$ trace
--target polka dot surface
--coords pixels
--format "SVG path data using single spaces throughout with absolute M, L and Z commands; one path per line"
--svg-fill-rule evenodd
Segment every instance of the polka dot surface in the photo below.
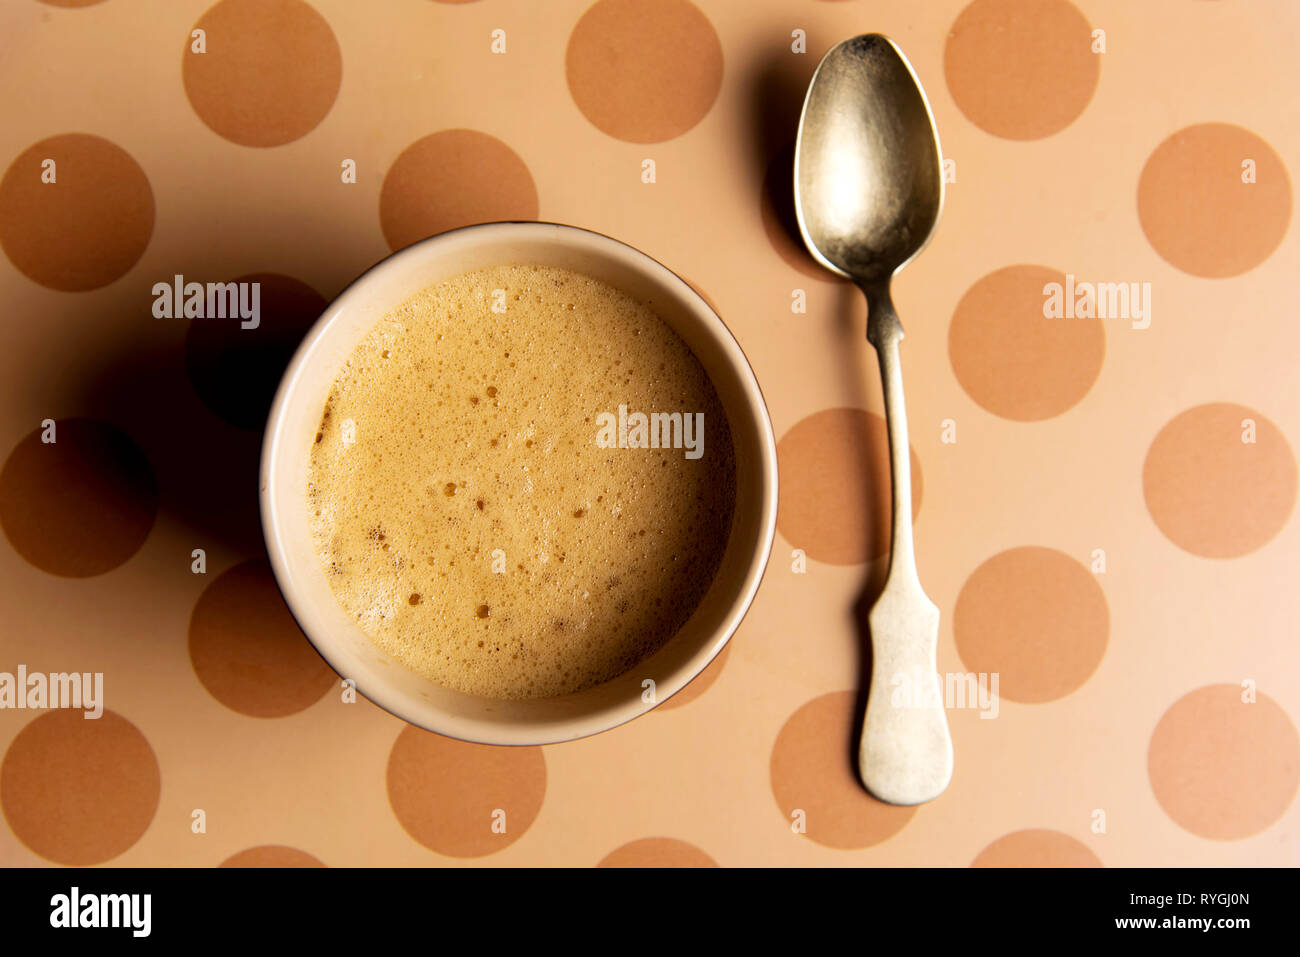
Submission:
M 1192 554 L 1208 558 L 1233 558 L 1255 551 L 1273 539 L 1292 516 L 1297 494 L 1297 465 L 1294 451 L 1275 424 L 1250 408 L 1229 403 L 1215 403 L 1192 408 L 1176 416 L 1159 431 L 1148 451 L 1142 473 L 1144 494 L 1151 517 L 1169 540 Z
M 1033 140 L 1056 134 L 1071 124 L 1085 110 L 1098 84 L 1101 57 L 1093 51 L 1092 27 L 1077 6 L 1067 0 L 1036 0 L 1030 4 L 1013 0 L 973 0 L 953 22 L 944 51 L 944 71 L 950 93 L 968 119 L 987 132 L 1012 140 Z
M 105 574 L 123 564 L 139 551 L 151 532 L 158 509 L 159 493 L 151 466 L 140 448 L 118 428 L 92 419 L 73 418 L 45 423 L 26 435 L 10 453 L 0 472 L 0 524 L 10 545 L 30 564 L 49 573 L 73 579 Z
M 1200 838 L 1222 841 L 1241 840 L 1271 828 L 1294 803 L 1300 781 L 1300 737 L 1292 720 L 1276 701 L 1263 693 L 1238 685 L 1222 684 L 1199 688 L 1178 699 L 1161 717 L 1152 734 L 1148 755 L 1150 786 L 1162 809 L 1176 824 Z
M 1015 421 L 1038 421 L 1060 415 L 1079 403 L 1091 389 L 1099 376 L 1105 352 L 1104 320 L 1067 315 L 1065 303 L 1069 290 L 1067 276 L 1056 270 L 1034 265 L 1018 265 L 1002 268 L 978 280 L 960 299 L 949 326 L 948 349 L 953 372 L 966 393 L 987 411 Z M 1061 315 L 1053 315 L 1052 295 L 1060 294 Z M 1081 302 L 1077 292 L 1073 302 Z
M 185 92 L 197 116 L 218 135 L 240 146 L 275 147 L 297 140 L 316 128 L 330 111 L 340 88 L 343 66 L 339 45 L 327 21 L 311 6 L 301 0 L 220 0 L 199 19 L 192 30 L 203 31 L 203 51 L 198 51 L 193 31 L 185 37 L 182 70 Z
M 228 423 L 244 429 L 261 431 L 282 375 L 303 337 L 325 309 L 326 300 L 307 284 L 282 274 L 249 274 L 230 281 L 245 288 L 249 304 L 256 285 L 258 306 L 256 318 L 246 319 L 242 313 L 224 318 L 191 318 L 185 340 L 185 363 L 190 382 L 206 406 Z
M 152 823 L 159 802 L 161 783 L 158 761 L 148 741 L 134 724 L 109 709 L 96 718 L 87 719 L 81 709 L 47 711 L 27 724 L 9 746 L 0 765 L 0 805 L 11 831 L 33 852 L 57 864 L 87 866 L 111 861 L 135 845 Z
M 859 564 L 885 555 L 891 540 L 891 505 L 889 447 L 886 423 L 882 417 L 859 409 L 841 408 L 821 411 L 801 420 L 781 439 L 778 448 L 780 495 L 777 528 L 788 542 L 816 560 L 838 565 Z M 910 460 L 914 519 L 920 511 L 922 484 L 920 463 L 913 449 Z
M 963 664 L 969 672 L 1000 675 L 1000 696 L 1012 701 L 1036 704 L 1056 700 L 1078 689 L 1090 678 L 1102 660 L 1109 637 L 1109 606 L 1095 576 L 1073 558 L 1050 548 L 1027 546 L 1004 551 L 985 562 L 963 583 L 953 614 L 953 631 Z
M 598 129 L 616 139 L 636 143 L 654 143 L 672 139 L 690 130 L 709 112 L 721 87 L 723 72 L 723 50 L 714 27 L 699 7 L 687 0 L 598 0 L 580 17 L 569 39 L 565 60 L 567 84 L 578 109 Z
M 223 868 L 320 868 L 325 866 L 319 859 L 305 852 L 292 847 L 280 845 L 262 845 L 241 851 L 224 860 L 219 866 Z
M 1063 833 L 1044 829 L 1031 829 L 1014 832 L 998 839 L 984 848 L 972 863 L 971 867 L 990 868 L 1091 868 L 1103 866 L 1101 861 L 1085 844 Z
M 148 245 L 154 228 L 155 202 L 149 179 L 134 158 L 119 146 L 97 135 L 71 133 L 50 137 L 31 146 L 12 161 L 0 182 L 0 245 L 15 268 L 36 283 L 59 291 L 78 292 L 104 287 L 133 269 Z
M 709 868 L 719 866 L 712 858 L 694 845 L 676 839 L 657 837 L 638 840 L 621 846 L 601 860 L 598 866 L 605 868 Z
M 535 220 L 538 216 L 538 195 L 532 176 L 520 156 L 502 141 L 486 133 L 467 129 L 455 129 L 429 134 L 407 147 L 395 160 L 385 176 L 380 197 L 380 215 L 383 232 L 391 248 L 397 250 L 425 238 L 454 228 L 499 220 Z
M 408 726 L 400 733 L 390 753 L 387 770 L 387 789 L 391 809 L 412 839 L 438 854 L 459 858 L 481 857 L 501 851 L 515 842 L 531 827 L 540 809 L 547 789 L 547 768 L 541 747 L 499 747 L 467 743 Z
M 864 848 L 883 843 L 903 829 L 917 812 L 918 808 L 894 806 L 873 799 L 857 778 L 855 758 L 859 747 L 854 735 L 859 719 L 856 693 L 847 691 L 823 695 L 805 704 L 785 721 L 772 750 L 770 765 L 771 786 L 781 812 L 792 834 L 804 834 L 817 844 L 840 849 Z
M 316 703 L 329 689 L 341 680 L 321 657 L 300 630 L 284 602 L 268 564 L 258 559 L 235 566 L 215 577 L 202 593 L 190 619 L 189 652 L 195 674 L 210 694 L 228 708 L 250 717 L 269 718 L 294 714 Z
M 1265 262 L 1280 244 L 1290 222 L 1293 199 L 1289 173 L 1275 150 L 1257 134 L 1229 123 L 1206 123 L 1182 129 L 1164 140 L 1149 157 L 1141 173 L 1138 188 L 1138 210 L 1143 230 L 1152 246 L 1168 263 L 1196 277 L 1219 278 L 1241 275 Z

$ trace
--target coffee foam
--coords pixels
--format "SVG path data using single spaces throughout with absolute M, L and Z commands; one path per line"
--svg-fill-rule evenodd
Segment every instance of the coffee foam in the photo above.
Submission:
M 476 270 L 431 286 L 386 315 L 351 354 L 333 384 L 311 456 L 308 490 L 316 550 L 337 599 L 378 646 L 408 668 L 443 686 L 490 697 L 516 699 L 564 694 L 603 682 L 631 668 L 670 638 L 692 614 L 716 574 L 730 531 L 735 498 L 734 452 L 725 413 L 703 367 L 682 340 L 649 308 L 601 281 L 564 269 L 514 264 Z M 600 448 L 597 417 L 622 405 L 633 411 L 704 413 L 704 455 L 691 461 L 681 449 Z

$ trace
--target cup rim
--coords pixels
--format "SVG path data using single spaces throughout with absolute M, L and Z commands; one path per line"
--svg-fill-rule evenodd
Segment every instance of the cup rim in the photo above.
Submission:
M 726 646 L 750 608 L 763 579 L 774 543 L 779 495 L 775 437 L 765 399 L 752 368 L 733 333 L 703 295 L 665 264 L 630 244 L 606 234 L 571 224 L 539 220 L 503 220 L 460 227 L 420 240 L 377 261 L 349 283 L 327 305 L 297 347 L 280 380 L 264 428 L 259 465 L 259 509 L 265 547 L 276 582 L 292 618 L 317 653 L 341 677 L 338 655 L 330 653 L 304 625 L 306 600 L 292 585 L 288 555 L 278 532 L 276 496 L 272 492 L 281 432 L 294 387 L 308 365 L 315 346 L 345 314 L 350 300 L 361 298 L 360 288 L 373 284 L 383 273 L 395 271 L 408 260 L 433 258 L 439 248 L 472 233 L 523 232 L 580 236 L 654 275 L 690 305 L 690 313 L 708 325 L 736 375 L 758 435 L 756 471 L 762 495 L 757 547 L 749 557 L 743 582 L 728 603 L 726 615 L 710 642 L 693 655 L 682 679 L 651 704 L 639 698 L 624 700 L 582 716 L 535 723 L 494 724 L 431 706 L 439 720 L 413 714 L 405 696 L 383 681 L 366 676 L 350 676 L 356 692 L 401 720 L 437 734 L 473 743 L 516 746 L 553 744 L 603 733 L 655 709 L 697 678 Z

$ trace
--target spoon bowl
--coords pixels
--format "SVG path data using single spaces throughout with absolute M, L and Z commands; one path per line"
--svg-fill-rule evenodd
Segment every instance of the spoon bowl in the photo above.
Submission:
M 796 212 L 801 234 L 812 255 L 826 268 L 860 283 L 887 279 L 924 249 L 941 216 L 944 197 L 941 151 L 928 100 L 908 61 L 892 40 L 877 33 L 848 39 L 827 52 L 812 79 L 803 110 L 796 147 L 794 183 Z

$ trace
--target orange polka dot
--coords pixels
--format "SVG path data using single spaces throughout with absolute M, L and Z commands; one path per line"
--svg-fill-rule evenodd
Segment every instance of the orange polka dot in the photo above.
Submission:
M 949 327 L 949 356 L 955 375 L 966 393 L 985 410 L 1014 421 L 1036 421 L 1058 416 L 1080 402 L 1098 379 L 1105 353 L 1103 318 L 1046 318 L 1044 312 L 1048 299 L 1045 286 L 1058 282 L 1064 299 L 1067 279 L 1062 273 L 1042 266 L 1018 265 L 998 270 L 978 280 L 960 300 Z
M 159 803 L 160 777 L 158 761 L 147 740 L 133 724 L 114 712 L 105 709 L 98 719 L 86 719 L 82 710 L 50 710 L 26 725 L 13 740 L 0 767 L 0 803 L 12 832 L 33 852 L 58 864 L 85 866 L 104 863 L 131 848 L 149 827 Z
M 679 691 L 658 705 L 656 711 L 670 710 L 688 704 L 701 696 L 716 682 L 724 667 L 731 650 L 731 642 L 729 642 L 704 670 Z
M 1152 735 L 1148 757 L 1148 770 L 1153 792 L 1162 809 L 1175 823 L 1195 835 L 1214 840 L 1238 840 L 1258 834 L 1278 821 L 1294 801 L 1300 781 L 1300 736 L 1286 712 L 1269 697 L 1256 691 L 1254 703 L 1243 702 L 1244 688 L 1238 685 L 1224 684 L 1198 688 L 1178 700 L 1163 714 Z
M 288 276 L 267 273 L 241 276 L 231 281 L 244 285 L 258 283 L 259 313 L 257 326 L 244 329 L 241 317 L 191 319 L 185 337 L 185 360 L 188 377 L 198 395 L 211 411 L 232 425 L 254 431 L 261 431 L 283 373 L 303 337 L 326 308 L 326 300 L 310 286 Z
M 230 568 L 207 585 L 192 613 L 189 630 L 189 655 L 197 676 L 208 692 L 226 707 L 251 717 L 281 717 L 302 711 L 320 699 L 339 678 L 321 658 L 296 624 L 283 600 L 267 562 L 256 559 Z
M 388 759 L 387 782 L 389 801 L 395 816 L 414 840 L 437 853 L 458 858 L 479 857 L 501 851 L 524 834 L 536 818 L 545 795 L 547 776 L 543 749 L 534 746 L 510 747 L 472 744 L 407 726 L 398 736 Z
M 1251 409 L 1234 404 L 1220 403 L 1197 406 L 1178 415 L 1161 430 L 1149 448 L 1143 470 L 1143 488 L 1148 510 L 1159 528 L 1172 543 L 1195 555 L 1210 558 L 1233 558 L 1256 550 L 1274 538 L 1291 516 L 1297 493 L 1297 466 L 1295 456 L 1284 435 L 1271 421 Z
M 769 165 L 764 178 L 760 208 L 761 221 L 766 235 L 772 247 L 785 262 L 808 278 L 844 283 L 850 282 L 818 263 L 810 254 L 799 230 L 793 188 L 794 142 L 777 152 Z
M 281 845 L 264 845 L 247 849 L 232 855 L 220 864 L 220 868 L 321 868 L 326 866 L 315 857 L 295 848 Z
M 914 816 L 918 808 L 888 805 L 875 799 L 861 786 L 855 762 L 859 743 L 853 736 L 860 727 L 856 693 L 846 691 L 823 695 L 805 704 L 784 723 L 773 748 L 770 769 L 773 792 L 788 826 L 804 825 L 807 837 L 820 845 L 842 849 L 856 849 L 880 844 L 898 833 Z
M 948 33 L 944 56 L 945 79 L 955 102 L 969 120 L 987 132 L 1010 140 L 1034 140 L 1055 134 L 1077 119 L 1091 100 L 1099 80 L 1101 55 L 1092 52 L 1092 26 L 1076 6 L 1066 0 L 1038 0 L 1032 4 L 1016 0 L 975 0 L 961 12 Z
M 710 868 L 719 866 L 712 858 L 694 845 L 672 838 L 654 837 L 634 841 L 623 845 L 602 859 L 597 866 L 604 868 Z
M 884 556 L 891 543 L 891 494 L 888 437 L 885 419 L 860 409 L 838 408 L 820 411 L 799 421 L 778 443 L 779 491 L 778 528 L 789 543 L 815 560 L 837 565 L 857 564 Z M 922 492 L 921 466 L 913 448 L 910 454 L 914 521 L 919 512 Z
M 1094 868 L 1103 866 L 1100 860 L 1088 847 L 1072 837 L 1056 831 L 1043 829 L 1030 829 L 1011 833 L 995 841 L 982 850 L 972 863 L 971 867 L 988 868 L 1036 868 L 1045 867 Z
M 1286 166 L 1269 144 L 1251 131 L 1225 123 L 1206 123 L 1182 129 L 1165 140 L 1152 153 L 1143 170 L 1138 186 L 1138 211 L 1146 237 L 1161 256 L 1178 269 L 1199 277 L 1218 278 L 1239 275 L 1263 263 L 1281 243 L 1291 218 L 1292 192 Z M 1247 161 L 1253 161 L 1253 171 L 1242 167 Z M 1254 182 L 1242 181 L 1253 174 Z
M 961 659 L 970 672 L 999 675 L 999 695 L 1021 703 L 1039 703 L 1056 700 L 1078 689 L 1093 675 L 1105 652 L 1109 635 L 1109 613 L 1106 599 L 1094 575 L 1073 558 L 1049 548 L 1026 546 L 1005 551 L 984 562 L 966 581 L 958 596 L 953 615 L 954 636 Z
M 690 130 L 710 111 L 720 89 L 723 71 L 723 52 L 718 36 L 707 16 L 696 5 L 685 0 L 599 0 L 586 11 L 572 31 L 566 52 L 566 73 L 569 90 L 580 111 L 597 128 L 616 139 L 636 143 L 654 143 L 672 139 Z
M 422 239 L 455 228 L 492 221 L 535 220 L 538 215 L 538 197 L 532 176 L 521 158 L 503 142 L 487 134 L 470 129 L 453 129 L 431 134 L 414 142 L 397 157 L 385 176 L 380 197 L 381 227 L 391 248 L 396 251 Z
M 192 35 L 185 36 L 182 69 L 184 89 L 197 116 L 218 135 L 241 146 L 272 147 L 295 141 L 315 128 L 324 118 L 336 100 L 342 77 L 342 58 L 335 36 L 322 16 L 303 0 L 222 0 L 207 10 L 193 28 L 205 31 L 206 52 L 194 52 Z
M 0 244 L 15 267 L 34 282 L 55 290 L 73 292 L 101 288 L 126 274 L 138 262 L 152 236 L 155 214 L 154 198 L 147 176 L 134 159 L 117 145 L 94 135 L 74 133 L 51 137 L 28 148 L 12 162 L 0 183 Z
M 123 564 L 141 548 L 153 527 L 158 507 L 158 489 L 148 460 L 132 440 L 112 426 L 89 419 L 74 418 L 54 422 L 54 442 L 46 444 L 41 437 L 50 433 L 44 426 L 33 430 L 13 449 L 0 472 L 0 523 L 10 544 L 27 562 L 50 574 L 78 578 L 103 574 Z

